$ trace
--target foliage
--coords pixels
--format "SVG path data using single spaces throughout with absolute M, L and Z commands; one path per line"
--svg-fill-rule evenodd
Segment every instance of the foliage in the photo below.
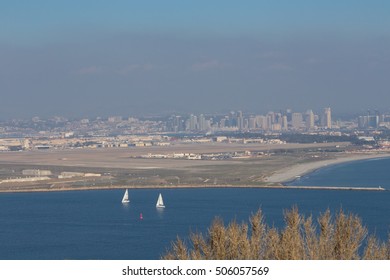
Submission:
M 172 247 L 162 259 L 199 260 L 236 260 L 243 259 L 284 260 L 338 260 L 375 259 L 386 260 L 390 259 L 390 237 L 387 243 L 381 243 L 373 236 L 369 236 L 359 217 L 352 214 L 345 214 L 341 209 L 333 218 L 329 210 L 321 214 L 317 220 L 317 224 L 313 223 L 313 216 L 305 217 L 299 213 L 297 207 L 293 207 L 292 209 L 284 212 L 285 227 L 280 230 L 274 227 L 270 227 L 265 224 L 263 214 L 261 210 L 251 216 L 249 222 L 240 224 L 234 221 L 225 226 L 222 220 L 217 218 L 213 221 L 205 237 L 200 233 L 192 233 L 189 238 L 189 247 L 185 241 L 178 237 L 176 242 L 172 242 Z

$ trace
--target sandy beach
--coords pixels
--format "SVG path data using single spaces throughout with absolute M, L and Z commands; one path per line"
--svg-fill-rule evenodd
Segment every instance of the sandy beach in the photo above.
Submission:
M 355 153 L 353 154 L 345 154 L 335 159 L 323 160 L 316 162 L 311 162 L 300 164 L 293 165 L 286 168 L 281 169 L 273 173 L 272 175 L 265 179 L 266 182 L 274 184 L 277 183 L 282 183 L 294 180 L 298 177 L 305 175 L 323 167 L 331 165 L 339 164 L 347 162 L 377 158 L 390 157 L 390 153 Z

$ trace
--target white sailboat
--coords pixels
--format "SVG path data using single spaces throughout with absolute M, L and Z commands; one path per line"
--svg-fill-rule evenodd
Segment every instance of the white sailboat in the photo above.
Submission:
M 127 188 L 122 199 L 122 203 L 129 203 L 130 202 L 128 193 L 128 189 Z
M 157 208 L 165 208 L 165 207 L 161 193 L 160 192 L 156 205 Z

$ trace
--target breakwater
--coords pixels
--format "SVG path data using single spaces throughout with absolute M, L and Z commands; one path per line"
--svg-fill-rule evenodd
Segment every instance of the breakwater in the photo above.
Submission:
M 323 190 L 343 190 L 362 191 L 386 191 L 386 189 L 381 187 L 350 187 L 330 186 L 285 186 L 285 188 L 294 189 L 304 189 Z

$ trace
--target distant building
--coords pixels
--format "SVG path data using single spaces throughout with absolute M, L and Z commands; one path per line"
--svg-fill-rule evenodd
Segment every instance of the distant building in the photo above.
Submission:
M 251 130 L 253 130 L 257 128 L 256 123 L 256 117 L 252 116 L 250 116 L 248 120 L 248 128 Z
M 272 130 L 275 131 L 280 131 L 282 128 L 281 124 L 277 123 L 274 123 L 272 126 Z
M 183 123 L 181 119 L 181 116 L 174 116 L 173 119 L 173 126 L 172 131 L 176 132 L 184 130 L 183 127 Z
M 288 120 L 286 115 L 285 114 L 282 118 L 282 122 L 281 127 L 282 125 L 282 130 L 287 130 L 288 128 Z
M 225 118 L 221 118 L 220 122 L 219 123 L 219 127 L 221 128 L 225 128 L 226 126 L 227 119 Z
M 60 176 L 59 174 L 58 177 L 60 179 L 69 178 L 78 177 L 82 177 L 86 174 L 85 173 L 77 172 L 61 172 Z
M 287 117 L 287 121 L 290 122 L 292 121 L 292 110 L 291 109 L 287 109 L 286 112 L 286 114 L 285 114 Z
M 374 128 L 378 128 L 379 124 L 379 116 L 377 115 L 373 115 L 375 116 L 368 116 L 368 127 Z
M 268 130 L 268 123 L 267 118 L 266 116 L 258 115 L 260 116 L 256 116 L 256 119 L 257 127 L 261 128 L 263 130 Z
M 331 111 L 331 108 L 324 108 L 324 111 L 322 115 L 321 122 L 321 126 L 325 128 L 330 129 L 332 128 Z
M 32 147 L 32 143 L 31 139 L 25 138 L 23 141 L 23 149 L 26 150 L 30 150 Z
M 190 116 L 189 123 L 189 129 L 190 131 L 194 131 L 197 130 L 198 126 L 198 123 L 197 116 L 191 114 Z
M 213 137 L 213 141 L 216 142 L 224 142 L 228 141 L 228 138 L 225 136 L 215 136 L 217 137 Z
M 22 170 L 22 174 L 26 176 L 39 176 L 37 177 L 44 176 L 48 176 L 52 175 L 52 172 L 49 170 L 32 169 L 24 169 L 26 170 Z
M 305 122 L 307 131 L 308 130 L 310 130 L 314 128 L 315 121 L 315 117 L 313 112 L 312 110 L 308 110 L 306 114 L 306 120 Z
M 112 116 L 108 118 L 108 122 L 113 123 L 117 122 L 121 122 L 122 120 L 122 116 Z
M 302 126 L 303 122 L 303 118 L 302 113 L 292 113 L 292 119 L 291 121 L 292 129 L 300 129 Z
M 267 128 L 266 128 L 267 130 L 272 129 L 272 125 L 273 125 L 275 121 L 275 117 L 274 112 L 268 112 L 267 117 L 266 115 L 267 119 L 267 125 L 266 123 Z
M 244 120 L 242 111 L 238 111 L 237 114 L 237 126 L 239 130 L 243 130 L 244 128 Z
M 358 121 L 358 127 L 361 128 L 377 128 L 379 127 L 380 119 L 379 115 L 371 115 L 369 111 L 368 114 L 365 116 L 359 116 Z
M 208 119 L 207 121 L 205 117 L 202 113 L 199 117 L 198 126 L 199 126 L 199 130 L 202 131 L 206 131 L 210 129 L 210 122 Z

